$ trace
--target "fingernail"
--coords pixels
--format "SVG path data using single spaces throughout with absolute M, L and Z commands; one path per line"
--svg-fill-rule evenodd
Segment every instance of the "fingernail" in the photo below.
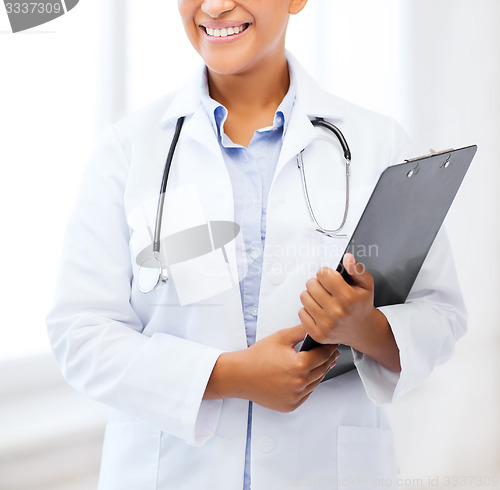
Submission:
M 330 366 L 330 370 L 332 368 L 336 365 L 336 363 L 334 360 Z

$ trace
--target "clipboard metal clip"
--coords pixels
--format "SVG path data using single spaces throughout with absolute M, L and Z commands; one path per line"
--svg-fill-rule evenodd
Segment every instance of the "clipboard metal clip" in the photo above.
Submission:
M 455 149 L 453 148 L 452 148 L 440 151 L 436 151 L 432 149 L 429 150 L 429 154 L 409 159 L 406 159 L 405 162 L 409 163 L 426 158 L 432 157 L 438 155 L 446 154 L 455 151 Z

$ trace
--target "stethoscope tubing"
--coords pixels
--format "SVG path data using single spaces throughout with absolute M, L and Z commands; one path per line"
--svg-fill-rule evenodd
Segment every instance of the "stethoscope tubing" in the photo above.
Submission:
M 306 180 L 303 157 L 303 149 L 297 156 L 297 165 L 300 171 L 303 190 L 307 207 L 311 218 L 315 225 L 317 231 L 329 237 L 346 237 L 339 233 L 344 226 L 347 219 L 350 199 L 350 184 L 349 186 L 350 172 L 351 152 L 343 133 L 334 125 L 326 121 L 322 118 L 316 118 L 310 122 L 315 126 L 321 126 L 329 130 L 336 135 L 343 150 L 345 161 L 345 204 L 343 217 L 339 226 L 335 229 L 328 229 L 321 226 L 314 213 L 310 199 Z
M 157 265 L 158 273 L 158 277 L 156 282 L 153 287 L 143 288 L 139 285 L 140 292 L 147 293 L 153 291 L 160 285 L 166 283 L 168 279 L 166 271 L 161 262 L 160 255 L 161 230 L 165 197 L 169 174 L 175 151 L 186 116 L 180 116 L 177 121 L 173 138 L 169 149 L 163 174 L 157 208 L 153 241 L 153 259 Z M 338 233 L 345 224 L 347 217 L 349 205 L 349 184 L 351 153 L 349 147 L 343 134 L 336 126 L 326 121 L 322 118 L 316 118 L 310 122 L 315 126 L 321 126 L 329 130 L 336 135 L 342 148 L 346 164 L 346 198 L 344 214 L 341 224 L 337 229 L 331 230 L 321 227 L 314 214 L 309 197 L 305 175 L 303 157 L 302 158 L 303 149 L 297 157 L 297 164 L 300 170 L 303 188 L 309 213 L 316 227 L 317 231 L 331 237 L 336 237 L 343 236 Z
M 153 251 L 155 254 L 159 254 L 160 248 L 161 229 L 164 203 L 169 174 L 174 154 L 180 135 L 185 118 L 184 115 L 177 120 L 175 131 L 169 150 L 163 174 L 158 203 L 157 210 L 153 243 Z
M 343 134 L 338 127 L 319 117 L 312 120 L 311 123 L 315 126 L 322 126 L 328 129 L 336 135 L 340 143 L 343 150 L 346 161 L 351 162 L 351 152 L 346 140 Z

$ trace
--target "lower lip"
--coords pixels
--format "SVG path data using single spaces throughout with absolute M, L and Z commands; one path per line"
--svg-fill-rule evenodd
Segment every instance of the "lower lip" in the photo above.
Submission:
M 221 44 L 230 43 L 235 41 L 239 39 L 247 32 L 250 27 L 250 24 L 245 30 L 237 34 L 230 35 L 225 37 L 217 37 L 208 35 L 203 27 L 201 29 L 205 38 L 210 42 L 216 44 Z

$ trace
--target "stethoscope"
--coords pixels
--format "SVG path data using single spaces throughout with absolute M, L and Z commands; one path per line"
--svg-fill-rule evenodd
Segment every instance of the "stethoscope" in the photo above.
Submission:
M 169 172 L 184 121 L 185 117 L 181 116 L 177 121 L 175 130 L 166 161 L 158 201 L 153 240 L 153 255 L 143 260 L 139 267 L 138 280 L 138 288 L 143 293 L 150 293 L 166 283 L 168 279 L 167 269 L 162 263 L 160 257 L 160 239 L 165 196 Z M 321 226 L 315 216 L 311 204 L 308 191 L 304 167 L 303 150 L 297 155 L 297 165 L 300 171 L 305 199 L 309 213 L 317 231 L 329 237 L 346 237 L 339 232 L 343 229 L 347 218 L 349 206 L 349 185 L 351 154 L 349 147 L 342 132 L 334 125 L 321 118 L 316 118 L 310 122 L 315 126 L 323 127 L 335 134 L 343 150 L 345 161 L 345 205 L 344 214 L 340 226 L 334 229 L 328 229 Z

